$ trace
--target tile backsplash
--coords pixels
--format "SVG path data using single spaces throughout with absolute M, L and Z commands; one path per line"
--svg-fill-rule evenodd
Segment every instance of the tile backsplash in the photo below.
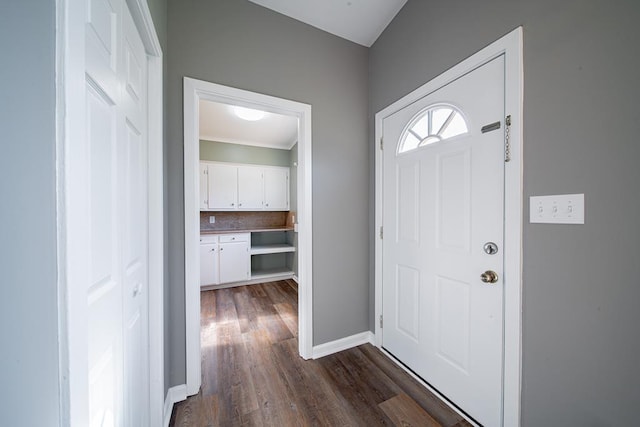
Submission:
M 292 219 L 296 214 L 293 212 L 272 212 L 268 211 L 250 212 L 230 212 L 208 211 L 200 211 L 200 230 L 203 231 L 241 230 L 292 226 Z M 213 215 L 215 218 L 215 223 L 211 224 L 208 219 Z

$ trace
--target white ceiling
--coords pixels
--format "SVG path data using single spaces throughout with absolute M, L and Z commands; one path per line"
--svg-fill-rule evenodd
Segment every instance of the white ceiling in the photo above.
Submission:
M 233 112 L 233 106 L 226 104 L 201 100 L 199 121 L 200 133 L 200 139 L 221 142 L 290 150 L 297 141 L 298 121 L 296 117 L 266 112 L 264 118 L 256 121 L 247 121 L 236 116 Z
M 252 2 L 346 39 L 367 47 L 371 46 L 408 0 L 249 0 Z

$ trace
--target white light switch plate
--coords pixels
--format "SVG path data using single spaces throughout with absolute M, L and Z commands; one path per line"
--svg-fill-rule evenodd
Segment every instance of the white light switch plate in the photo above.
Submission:
M 584 194 L 570 194 L 566 195 L 530 196 L 530 223 L 545 223 L 568 224 L 584 224 Z
M 209 222 L 210 224 L 214 224 L 215 222 L 215 216 L 209 216 Z

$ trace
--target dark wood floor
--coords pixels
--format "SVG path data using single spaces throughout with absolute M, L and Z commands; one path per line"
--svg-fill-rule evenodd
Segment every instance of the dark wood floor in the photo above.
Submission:
M 376 348 L 370 345 L 364 345 L 316 360 L 305 361 L 298 356 L 297 327 L 297 284 L 291 280 L 203 292 L 201 310 L 202 373 L 203 379 L 200 393 L 175 406 L 170 426 L 373 426 L 380 425 L 403 426 L 466 426 L 470 425 L 393 363 Z

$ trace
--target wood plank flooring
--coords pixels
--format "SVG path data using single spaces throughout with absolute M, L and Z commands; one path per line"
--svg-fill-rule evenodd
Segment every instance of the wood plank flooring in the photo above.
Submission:
M 368 344 L 319 359 L 306 361 L 299 357 L 297 337 L 297 285 L 293 280 L 202 292 L 201 299 L 202 386 L 200 392 L 174 407 L 170 426 L 181 427 L 240 426 L 429 426 L 455 427 L 471 425 L 399 368 L 376 348 Z

